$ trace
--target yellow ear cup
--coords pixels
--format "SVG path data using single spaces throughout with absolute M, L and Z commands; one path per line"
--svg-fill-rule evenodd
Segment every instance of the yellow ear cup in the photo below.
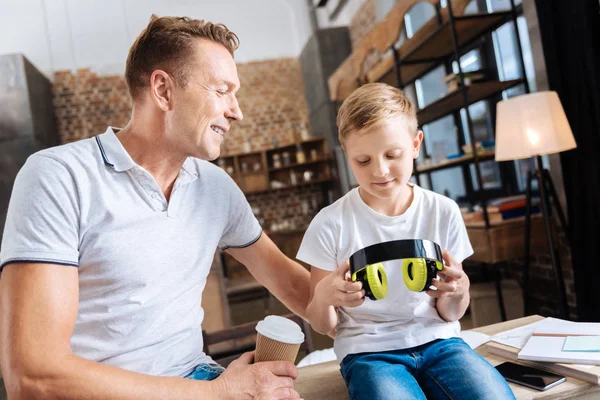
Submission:
M 428 279 L 428 270 L 426 260 L 422 258 L 411 258 L 403 260 L 402 268 L 403 272 L 403 278 L 406 285 L 411 291 L 419 292 L 425 290 Z
M 382 263 L 377 263 L 366 266 L 366 279 L 369 287 L 373 296 L 377 301 L 386 297 L 388 292 L 388 285 L 387 278 L 384 267 Z

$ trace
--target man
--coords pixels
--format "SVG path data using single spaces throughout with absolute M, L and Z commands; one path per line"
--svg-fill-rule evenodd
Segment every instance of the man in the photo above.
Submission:
M 9 398 L 78 399 L 291 399 L 299 397 L 292 387 L 298 371 L 290 362 L 253 363 L 253 354 L 245 354 L 224 372 L 202 352 L 201 324 L 204 313 L 199 303 L 216 247 L 224 248 L 294 312 L 303 316 L 308 302 L 309 272 L 283 255 L 262 231 L 241 191 L 224 171 L 206 161 L 218 158 L 220 146 L 232 123 L 243 119 L 235 94 L 240 85 L 233 57 L 239 39 L 224 26 L 187 18 L 154 17 L 132 46 L 127 60 L 126 78 L 133 101 L 132 119 L 123 130 L 111 128 L 97 137 L 42 151 L 30 157 L 15 181 L 1 251 L 0 308 L 1 312 L 0 361 Z

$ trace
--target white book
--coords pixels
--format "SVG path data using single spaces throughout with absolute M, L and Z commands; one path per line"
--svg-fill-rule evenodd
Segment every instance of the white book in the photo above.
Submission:
M 563 351 L 563 346 L 567 337 L 553 336 L 531 336 L 525 345 L 518 354 L 518 359 L 523 360 L 551 362 L 596 365 L 600 365 L 600 352 L 591 352 Z
M 557 336 L 561 337 L 570 336 L 600 336 L 600 323 L 580 322 L 575 322 L 553 318 L 546 318 L 534 329 L 533 336 Z

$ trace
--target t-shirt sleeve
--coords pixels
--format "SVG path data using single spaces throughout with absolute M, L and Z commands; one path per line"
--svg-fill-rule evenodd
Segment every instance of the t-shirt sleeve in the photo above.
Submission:
M 30 156 L 16 177 L 8 209 L 0 253 L 0 270 L 9 263 L 24 262 L 48 263 L 78 266 L 79 252 L 79 200 L 76 183 L 70 171 L 60 162 L 45 155 L 35 154 Z
M 338 266 L 337 258 L 338 248 L 337 244 L 338 240 L 338 228 L 331 219 L 329 210 L 325 208 L 318 213 L 312 221 L 305 233 L 297 255 L 297 259 L 317 268 L 328 271 L 334 271 Z
M 219 242 L 219 247 L 224 250 L 231 248 L 242 248 L 250 246 L 258 240 L 262 234 L 262 228 L 254 215 L 248 202 L 244 194 L 234 181 L 224 172 L 220 178 L 224 182 L 229 204 L 229 210 L 227 223 Z
M 456 203 L 454 203 L 451 209 L 450 221 L 447 242 L 447 249 L 457 262 L 462 263 L 467 258 L 473 254 L 473 249 L 470 242 L 464 221 L 461 214 L 460 209 Z

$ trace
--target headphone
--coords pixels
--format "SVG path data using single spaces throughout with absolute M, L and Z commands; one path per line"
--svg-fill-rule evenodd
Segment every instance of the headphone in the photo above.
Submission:
M 352 281 L 361 281 L 367 297 L 373 300 L 380 300 L 386 297 L 388 292 L 388 284 L 384 266 L 382 262 L 391 260 L 402 259 L 402 273 L 405 284 L 411 291 L 420 292 L 428 290 L 435 275 L 443 269 L 443 261 L 441 247 L 432 241 L 417 239 L 415 240 L 398 240 L 379 243 L 364 248 L 355 252 L 350 258 L 350 269 Z

